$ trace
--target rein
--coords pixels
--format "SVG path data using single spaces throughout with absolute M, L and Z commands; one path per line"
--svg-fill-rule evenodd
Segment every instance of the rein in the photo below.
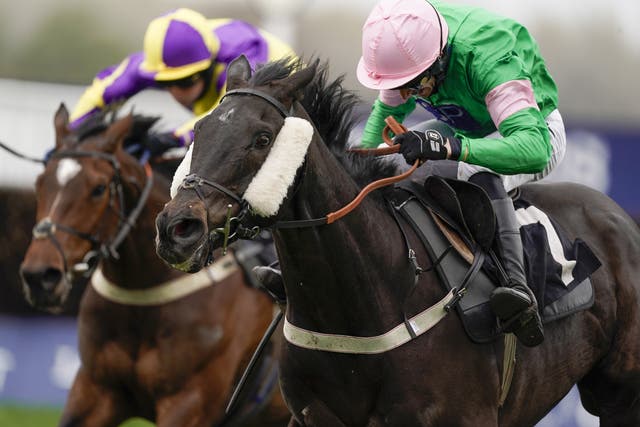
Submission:
M 0 143 L 0 148 L 2 148 L 13 155 L 24 160 L 30 161 L 35 163 L 46 164 L 46 160 L 41 158 L 37 158 L 27 155 L 24 154 L 17 151 L 5 144 L 1 142 Z

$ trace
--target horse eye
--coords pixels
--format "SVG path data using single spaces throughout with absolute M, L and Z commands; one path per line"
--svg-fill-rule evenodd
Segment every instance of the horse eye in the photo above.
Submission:
M 95 198 L 97 198 L 101 196 L 105 193 L 106 187 L 106 186 L 102 184 L 95 186 L 91 193 L 91 196 Z
M 269 146 L 271 143 L 271 136 L 269 133 L 263 132 L 254 136 L 253 144 L 255 147 L 262 148 Z

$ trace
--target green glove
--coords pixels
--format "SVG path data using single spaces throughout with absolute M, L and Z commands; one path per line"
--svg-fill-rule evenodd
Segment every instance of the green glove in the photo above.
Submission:
M 403 123 L 404 119 L 416 109 L 416 102 L 414 97 L 409 97 L 405 103 L 394 107 L 385 104 L 377 98 L 372 107 L 372 111 L 369 116 L 362 134 L 361 144 L 365 148 L 374 148 L 383 142 L 382 136 L 382 132 L 386 124 L 384 120 L 390 115 L 394 117 L 399 123 Z

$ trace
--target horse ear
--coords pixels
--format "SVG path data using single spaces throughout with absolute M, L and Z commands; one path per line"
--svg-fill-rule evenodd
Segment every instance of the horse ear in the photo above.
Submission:
M 280 96 L 284 98 L 291 94 L 297 99 L 300 99 L 303 88 L 311 82 L 316 74 L 318 64 L 315 62 L 308 66 L 278 82 L 278 86 L 280 87 Z
M 133 122 L 133 114 L 129 114 L 126 116 L 116 121 L 111 125 L 110 125 L 105 134 L 105 139 L 101 147 L 107 152 L 113 153 L 119 149 L 124 141 L 125 138 L 132 128 Z
M 245 55 L 241 55 L 230 63 L 227 69 L 227 90 L 230 90 L 246 85 L 247 80 L 251 77 L 251 68 L 249 63 Z
M 54 119 L 54 124 L 56 135 L 56 149 L 60 149 L 63 145 L 64 138 L 71 132 L 68 127 L 69 121 L 69 114 L 67 109 L 64 103 L 61 103 L 58 109 L 55 114 Z

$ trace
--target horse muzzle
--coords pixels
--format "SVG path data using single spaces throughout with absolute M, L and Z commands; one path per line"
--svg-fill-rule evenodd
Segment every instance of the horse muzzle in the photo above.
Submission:
M 159 257 L 172 267 L 182 271 L 195 272 L 199 270 L 205 265 L 210 252 L 210 246 L 206 218 L 206 212 L 199 203 L 190 204 L 186 207 L 174 209 L 173 201 L 167 204 L 164 209 L 156 218 L 156 251 Z
M 54 314 L 60 313 L 63 309 L 72 286 L 71 285 L 64 273 L 59 269 L 52 266 L 46 266 L 36 267 L 23 264 L 20 270 L 25 298 L 34 308 Z

